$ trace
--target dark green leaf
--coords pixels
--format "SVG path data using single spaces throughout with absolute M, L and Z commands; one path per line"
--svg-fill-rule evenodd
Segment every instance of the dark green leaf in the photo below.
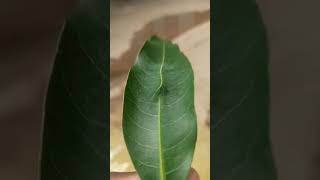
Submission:
M 247 0 L 243 1 L 231 0 L 218 1 L 214 6 L 213 15 L 214 38 L 213 51 L 213 114 L 212 130 L 213 142 L 213 179 L 218 180 L 276 180 L 271 151 L 269 136 L 269 98 L 268 75 L 268 49 L 265 29 L 255 1 Z
M 167 41 L 162 40 L 156 37 L 152 37 L 145 44 L 139 54 L 136 62 L 130 71 L 127 82 L 124 99 L 123 120 L 123 130 L 126 144 L 133 163 L 142 180 L 185 180 L 189 173 L 194 151 L 197 134 L 196 116 L 194 106 L 194 82 L 193 71 L 191 65 L 187 59 L 180 51 L 177 46 Z
M 81 6 L 77 9 L 76 13 L 67 23 L 64 30 L 49 87 L 46 105 L 45 126 L 44 130 L 42 159 L 41 180 L 103 180 L 107 179 L 108 170 L 107 166 L 108 162 L 108 145 L 107 140 L 108 136 L 107 132 L 108 124 L 108 82 L 107 78 L 108 74 L 107 70 L 108 48 L 108 37 L 109 31 L 107 28 L 108 23 L 107 14 L 108 5 L 107 1 L 95 0 L 81 2 Z

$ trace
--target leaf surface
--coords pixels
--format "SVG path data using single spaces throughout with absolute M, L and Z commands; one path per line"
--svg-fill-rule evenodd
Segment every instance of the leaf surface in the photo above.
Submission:
M 190 63 L 177 46 L 169 42 L 152 36 L 145 44 L 141 50 L 134 65 L 129 72 L 124 98 L 123 119 L 123 131 L 126 144 L 131 158 L 138 173 L 143 180 L 185 180 L 189 173 L 194 152 L 197 133 L 196 115 L 194 105 L 194 82 L 193 71 Z
M 213 65 L 212 69 L 213 85 L 213 99 L 212 103 L 213 107 L 212 135 L 213 139 L 213 156 L 212 165 L 213 171 L 212 175 L 214 180 L 272 180 L 276 179 L 269 136 L 269 93 L 268 70 L 268 60 L 269 54 L 265 28 L 257 6 L 254 1 L 247 0 L 243 1 L 232 0 L 218 1 L 214 6 L 213 15 L 214 36 L 213 39 Z
M 107 1 L 95 0 L 82 0 L 80 5 L 73 16 L 67 22 L 60 43 L 48 91 L 46 106 L 45 122 L 43 138 L 43 145 L 41 175 L 41 180 L 106 180 L 109 171 L 108 168 L 108 120 L 109 116 L 108 111 L 108 86 L 109 82 L 107 76 L 109 75 L 107 67 L 108 59 L 108 37 L 109 31 L 107 27 L 108 23 L 107 13 L 108 5 Z

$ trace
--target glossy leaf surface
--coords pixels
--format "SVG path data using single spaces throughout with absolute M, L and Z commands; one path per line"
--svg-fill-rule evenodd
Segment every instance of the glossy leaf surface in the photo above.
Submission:
M 189 173 L 194 152 L 197 133 L 196 115 L 194 105 L 194 80 L 193 71 L 190 63 L 184 55 L 180 51 L 178 47 L 170 42 L 162 40 L 156 37 L 151 37 L 145 44 L 141 50 L 134 65 L 131 69 L 128 78 L 124 98 L 123 121 L 123 130 L 126 144 L 133 163 L 142 180 L 185 180 Z

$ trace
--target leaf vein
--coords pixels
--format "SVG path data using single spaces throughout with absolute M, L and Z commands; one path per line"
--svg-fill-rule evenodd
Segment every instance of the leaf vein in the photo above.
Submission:
M 176 144 L 172 146 L 165 149 L 164 150 L 164 151 L 168 151 L 173 149 L 177 147 L 178 146 L 188 138 L 194 131 L 192 130 L 190 131 L 189 132 L 184 138 L 183 138 L 176 143 L 174 143 Z

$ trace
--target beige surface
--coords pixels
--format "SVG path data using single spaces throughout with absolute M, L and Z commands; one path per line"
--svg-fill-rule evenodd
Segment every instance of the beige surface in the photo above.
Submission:
M 120 58 L 120 57 L 124 51 L 130 48 L 130 43 L 132 39 L 133 41 L 134 34 L 144 29 L 145 25 L 163 16 L 171 16 L 191 12 L 201 12 L 209 9 L 210 4 L 210 0 L 156 0 L 158 1 L 150 0 L 134 0 L 132 1 L 121 1 L 111 2 L 110 26 L 110 50 L 111 58 L 116 59 Z M 186 18 L 180 15 L 181 19 L 175 20 L 175 23 L 180 23 L 180 25 L 188 24 L 193 21 L 192 17 Z M 167 28 L 165 22 L 163 21 L 156 24 L 154 29 L 157 33 L 162 31 Z M 169 26 L 171 32 L 175 30 L 175 29 Z
M 112 59 L 111 66 L 111 91 L 110 95 L 111 101 L 111 119 L 110 123 L 111 131 L 111 154 L 110 171 L 129 171 L 134 170 L 127 152 L 123 139 L 121 126 L 122 112 L 122 101 L 123 91 L 128 71 L 131 66 L 138 51 L 146 39 L 154 33 L 159 34 L 167 39 L 174 40 L 192 63 L 195 75 L 196 108 L 198 119 L 198 137 L 193 166 L 199 173 L 202 180 L 210 180 L 210 133 L 208 124 L 209 116 L 210 79 L 209 75 L 210 71 L 209 67 L 210 59 L 210 49 L 209 8 L 208 1 L 196 1 L 191 5 L 188 0 L 180 10 L 167 4 L 168 8 L 163 8 L 166 3 L 161 4 L 158 10 L 150 10 L 154 15 L 155 19 L 149 22 L 143 20 L 153 17 L 143 14 L 145 17 L 140 20 L 145 22 L 137 22 L 134 17 L 130 20 L 132 27 L 135 31 L 131 32 L 130 26 L 124 30 L 119 24 L 129 21 L 125 17 L 113 13 L 117 18 L 111 20 L 111 30 L 113 35 L 111 40 L 111 55 Z M 135 16 L 133 9 L 135 8 L 131 6 L 131 12 L 130 16 Z M 171 11 L 178 13 L 170 16 L 166 14 Z M 123 41 L 124 46 L 112 44 Z M 131 43 L 132 39 L 139 42 L 138 44 Z M 172 6 L 180 0 L 176 2 L 172 0 Z M 114 54 L 112 51 L 119 48 Z M 139 24 L 135 28 L 133 24 Z M 142 16 L 139 12 L 137 16 Z M 202 2 L 197 5 L 196 2 Z M 200 9 L 204 11 L 196 11 Z M 116 21 L 124 21 L 122 22 L 114 22 Z M 126 32 L 122 33 L 122 31 L 130 31 Z M 162 27 L 164 24 L 166 28 Z M 130 9 L 127 5 L 126 8 Z M 164 0 L 163 2 L 169 2 Z M 156 2 L 148 1 L 154 3 Z

